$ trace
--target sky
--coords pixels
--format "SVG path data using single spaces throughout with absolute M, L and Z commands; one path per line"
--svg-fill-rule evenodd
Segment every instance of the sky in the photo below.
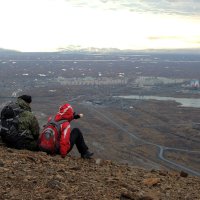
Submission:
M 177 49 L 200 48 L 200 0 L 106 0 L 0 0 L 0 48 L 11 49 L 25 52 L 36 51 L 56 51 L 67 48 L 109 48 L 141 50 L 152 49 Z

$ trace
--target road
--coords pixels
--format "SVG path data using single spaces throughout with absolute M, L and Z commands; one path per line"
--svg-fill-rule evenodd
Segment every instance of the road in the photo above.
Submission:
M 108 122 L 111 123 L 119 129 L 127 134 L 131 137 L 143 143 L 144 144 L 151 145 L 156 147 L 159 149 L 158 158 L 166 163 L 167 165 L 168 166 L 175 169 L 182 170 L 192 175 L 196 176 L 200 176 L 200 172 L 198 171 L 196 171 L 185 166 L 172 161 L 164 157 L 164 152 L 165 150 L 169 150 L 180 151 L 190 153 L 196 153 L 200 154 L 200 151 L 193 151 L 186 149 L 182 149 L 170 147 L 164 146 L 156 143 L 150 142 L 141 138 L 137 136 L 133 133 L 129 131 L 123 127 L 121 126 L 112 119 L 106 116 L 106 115 L 94 108 L 94 106 L 88 106 L 84 104 L 86 106 L 91 110 L 94 112 L 95 112 L 102 117 Z

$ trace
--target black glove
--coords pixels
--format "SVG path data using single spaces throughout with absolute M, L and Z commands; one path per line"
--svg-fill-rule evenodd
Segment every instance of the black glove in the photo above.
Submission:
M 79 119 L 80 117 L 80 115 L 79 115 L 74 112 L 74 119 Z

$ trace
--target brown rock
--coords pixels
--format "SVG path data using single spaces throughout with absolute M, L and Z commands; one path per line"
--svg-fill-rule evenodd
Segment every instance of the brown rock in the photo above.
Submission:
M 56 181 L 57 180 L 60 182 L 64 180 L 64 177 L 58 174 L 54 177 Z
M 135 198 L 133 194 L 131 193 L 127 193 L 129 192 L 125 193 L 122 193 L 120 197 L 120 200 L 135 200 Z
M 37 159 L 33 157 L 29 156 L 27 156 L 27 160 L 28 159 L 36 163 L 37 161 Z
M 180 174 L 181 177 L 188 177 L 188 173 L 187 173 L 183 171 L 181 171 Z
M 13 149 L 9 149 L 8 147 L 7 152 L 12 153 L 14 153 L 14 150 Z
M 0 167 L 4 167 L 4 163 L 1 159 L 0 162 Z
M 48 188 L 61 190 L 62 186 L 64 185 L 57 180 L 53 179 L 49 181 L 48 180 L 47 186 Z
M 156 184 L 160 183 L 160 179 L 158 178 L 147 178 L 143 180 L 143 184 L 150 187 L 153 186 L 158 185 Z
M 160 170 L 159 175 L 163 176 L 167 176 L 168 173 L 165 171 L 161 171 Z
M 98 159 L 95 159 L 95 163 L 98 165 L 102 165 L 102 160 L 100 158 L 96 158 Z
M 149 196 L 145 196 L 138 199 L 139 200 L 155 200 L 155 199 Z
M 72 170 L 77 171 L 81 169 L 81 167 L 79 166 L 73 166 L 75 167 L 71 167 L 70 170 Z

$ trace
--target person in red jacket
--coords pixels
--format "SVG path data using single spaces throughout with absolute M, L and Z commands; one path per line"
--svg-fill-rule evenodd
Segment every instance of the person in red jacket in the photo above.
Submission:
M 84 115 L 82 114 L 76 114 L 70 104 L 67 103 L 65 104 L 59 108 L 59 112 L 56 114 L 54 118 L 50 117 L 47 124 L 40 135 L 39 142 L 38 147 L 39 145 L 40 150 L 44 151 L 50 154 L 59 154 L 64 158 L 72 149 L 75 144 L 82 158 L 91 158 L 92 154 L 88 149 L 87 145 L 86 145 L 84 140 L 83 135 L 79 128 L 73 128 L 71 131 L 70 122 L 75 119 L 78 119 Z

